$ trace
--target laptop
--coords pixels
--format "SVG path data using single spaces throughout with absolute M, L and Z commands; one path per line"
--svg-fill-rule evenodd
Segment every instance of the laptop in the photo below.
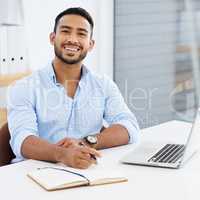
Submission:
M 189 134 L 187 140 L 185 144 L 178 144 L 166 143 L 166 144 L 146 142 L 142 143 L 142 142 L 133 150 L 123 157 L 120 161 L 125 164 L 130 164 L 146 166 L 159 167 L 170 168 L 177 169 L 184 165 L 198 150 L 199 149 L 199 145 L 194 145 L 195 141 L 197 141 L 197 132 L 200 132 L 200 118 L 198 112 L 197 112 L 194 120 L 192 124 L 192 127 Z

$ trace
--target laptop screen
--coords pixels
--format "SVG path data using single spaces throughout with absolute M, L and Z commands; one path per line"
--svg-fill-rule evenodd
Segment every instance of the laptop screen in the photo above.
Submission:
M 184 155 L 182 161 L 182 165 L 195 152 L 199 149 L 200 134 L 197 132 L 200 132 L 199 101 L 200 103 L 200 84 L 199 53 L 196 26 L 196 22 L 194 16 L 194 11 L 191 10 L 191 3 L 187 3 L 189 4 L 185 4 L 185 10 L 181 16 L 181 26 L 185 29 L 180 29 L 180 33 L 185 36 L 186 41 L 182 38 L 180 47 L 182 46 L 182 50 L 180 48 L 176 55 L 176 65 L 181 67 L 179 71 L 177 72 L 178 76 L 176 76 L 176 85 L 175 89 L 171 93 L 172 106 L 174 118 L 178 120 L 190 122 L 192 123 L 192 127 L 188 134 L 189 135 L 186 144 Z M 184 46 L 189 48 L 183 48 Z

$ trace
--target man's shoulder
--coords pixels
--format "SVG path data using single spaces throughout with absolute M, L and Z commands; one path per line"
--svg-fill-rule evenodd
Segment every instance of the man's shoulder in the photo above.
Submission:
M 21 85 L 25 86 L 29 86 L 31 85 L 30 83 L 34 84 L 34 83 L 38 78 L 38 71 L 34 71 L 36 72 L 33 72 L 29 75 L 18 80 L 17 80 L 10 85 L 9 87 L 10 87 L 23 86 Z
M 34 71 L 32 71 L 32 73 L 27 76 L 24 77 L 20 79 L 15 81 L 11 86 L 10 84 L 10 87 L 21 86 L 23 85 L 29 87 L 35 86 L 37 84 L 41 82 L 41 81 L 44 77 L 49 67 L 50 66 L 46 66 L 44 67 Z

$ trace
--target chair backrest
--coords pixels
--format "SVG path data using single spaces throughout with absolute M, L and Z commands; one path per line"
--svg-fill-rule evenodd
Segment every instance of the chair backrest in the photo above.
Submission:
M 0 166 L 1 166 L 5 165 L 10 164 L 11 161 L 14 157 L 15 159 L 15 156 L 10 146 L 9 139 L 10 141 L 10 135 L 8 127 L 8 123 L 5 123 L 0 129 Z

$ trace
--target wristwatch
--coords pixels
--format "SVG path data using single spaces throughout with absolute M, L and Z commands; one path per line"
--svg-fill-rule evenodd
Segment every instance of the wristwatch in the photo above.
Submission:
M 84 142 L 91 147 L 94 148 L 97 146 L 98 140 L 96 135 L 89 135 L 85 137 L 84 138 Z

